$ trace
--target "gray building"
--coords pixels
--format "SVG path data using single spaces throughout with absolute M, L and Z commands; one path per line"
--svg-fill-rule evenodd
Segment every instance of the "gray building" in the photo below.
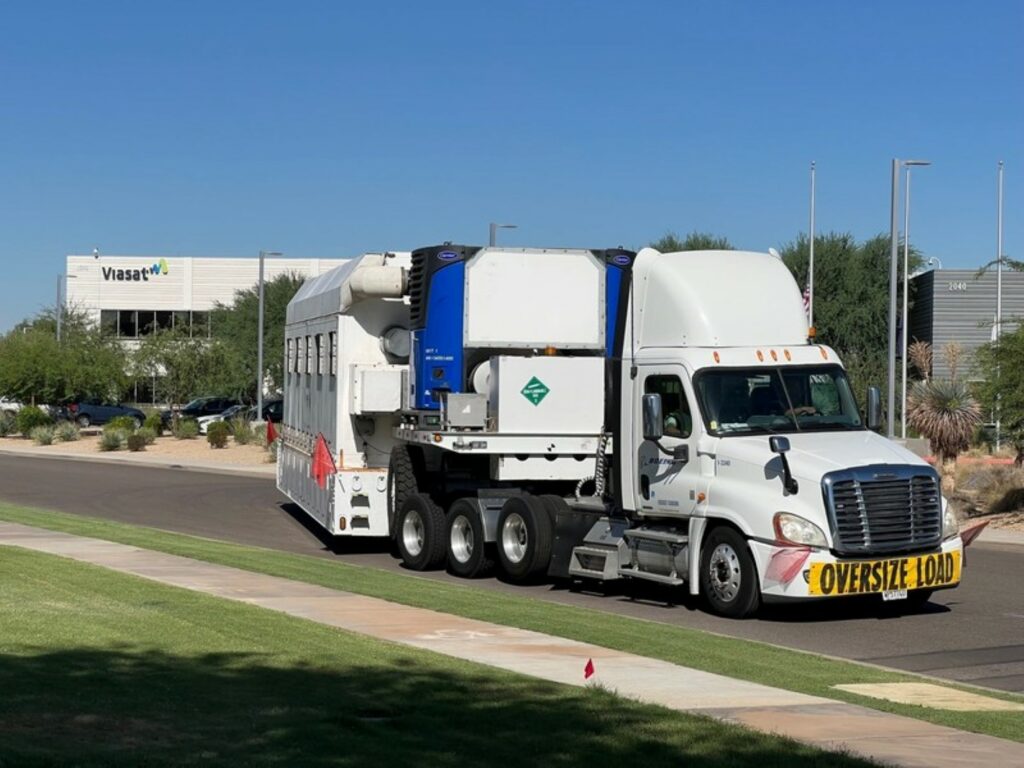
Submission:
M 950 342 L 958 342 L 966 352 L 963 372 L 971 378 L 977 378 L 973 361 L 973 352 L 980 346 L 991 341 L 996 311 L 997 275 L 992 269 L 978 277 L 977 270 L 940 269 L 927 272 L 912 278 L 916 291 L 914 305 L 911 311 L 909 331 L 910 341 L 923 340 L 932 344 L 934 356 L 932 375 L 938 378 L 949 377 L 949 369 L 941 351 Z M 1003 333 L 1014 330 L 1024 317 L 1024 273 L 1004 270 L 1002 291 Z

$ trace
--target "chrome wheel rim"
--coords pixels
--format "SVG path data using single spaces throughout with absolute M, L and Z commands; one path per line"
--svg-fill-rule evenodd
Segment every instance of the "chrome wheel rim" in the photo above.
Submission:
M 524 520 L 519 513 L 510 513 L 502 525 L 502 545 L 506 558 L 512 563 L 520 563 L 524 559 L 529 545 L 527 528 Z
M 721 601 L 727 603 L 733 601 L 738 594 L 742 583 L 742 576 L 740 564 L 737 552 L 728 543 L 721 543 L 713 551 L 710 558 L 708 574 L 708 582 L 714 595 Z
M 466 564 L 472 557 L 475 543 L 473 530 L 469 520 L 464 515 L 460 515 L 453 520 L 450 536 L 450 549 L 453 559 L 461 564 Z
M 404 548 L 409 555 L 414 557 L 420 554 L 423 549 L 424 541 L 424 528 L 423 519 L 418 511 L 414 510 L 410 510 L 405 516 L 402 528 L 402 535 Z

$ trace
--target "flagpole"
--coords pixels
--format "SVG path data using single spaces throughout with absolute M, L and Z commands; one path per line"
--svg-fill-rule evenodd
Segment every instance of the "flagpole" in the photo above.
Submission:
M 814 328 L 814 268 L 815 246 L 815 197 L 816 163 L 812 161 L 810 167 L 810 197 L 809 250 L 809 272 L 808 287 L 809 293 L 808 316 L 808 322 L 810 327 Z

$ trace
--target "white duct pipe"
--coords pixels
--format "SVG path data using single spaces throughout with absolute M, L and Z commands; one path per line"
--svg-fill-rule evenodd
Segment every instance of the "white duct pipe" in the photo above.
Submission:
M 405 294 L 407 281 L 406 269 L 395 266 L 361 266 L 354 271 L 349 279 L 348 283 L 353 299 L 370 298 L 400 298 Z

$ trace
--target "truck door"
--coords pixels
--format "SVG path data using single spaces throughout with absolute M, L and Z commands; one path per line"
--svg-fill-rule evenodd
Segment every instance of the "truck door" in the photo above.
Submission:
M 695 409 L 692 405 L 692 395 L 687 391 L 685 370 L 679 365 L 667 366 L 641 366 L 639 386 L 636 388 L 634 430 L 637 464 L 636 508 L 648 514 L 672 516 L 690 516 L 697 505 L 696 497 L 700 476 L 694 425 Z M 663 422 L 663 438 L 659 441 L 662 449 L 653 442 L 643 440 L 641 404 L 643 394 L 658 394 L 661 399 Z M 682 445 L 687 446 L 689 455 L 684 461 L 671 455 L 675 448 Z

